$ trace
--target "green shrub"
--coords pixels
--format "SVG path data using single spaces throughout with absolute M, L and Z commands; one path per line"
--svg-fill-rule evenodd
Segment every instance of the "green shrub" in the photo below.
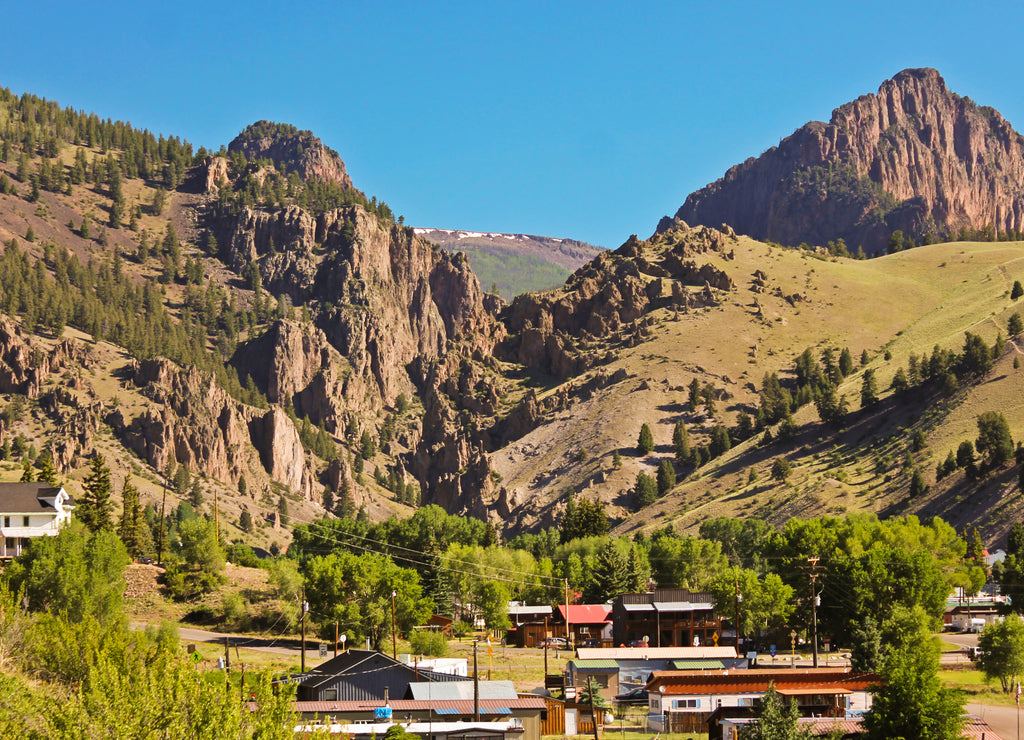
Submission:
M 413 652 L 421 655 L 437 657 L 444 657 L 448 651 L 448 640 L 442 633 L 428 630 L 414 630 L 409 637 L 409 641 Z

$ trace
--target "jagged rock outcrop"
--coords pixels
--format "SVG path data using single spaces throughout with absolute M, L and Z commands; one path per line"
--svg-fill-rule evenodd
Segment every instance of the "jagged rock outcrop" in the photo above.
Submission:
M 252 443 L 258 451 L 265 469 L 271 477 L 294 491 L 311 495 L 313 481 L 305 463 L 305 453 L 297 431 L 291 420 L 283 410 L 274 406 L 261 417 L 253 419 L 249 424 Z
M 280 210 L 244 209 L 224 234 L 232 267 L 242 273 L 252 263 L 259 269 L 264 287 L 271 293 L 287 295 L 293 304 L 313 304 L 315 325 L 350 366 L 353 374 L 375 388 L 372 394 L 387 404 L 412 389 L 405 367 L 417 356 L 437 357 L 453 340 L 488 349 L 504 335 L 463 255 L 445 253 L 415 236 L 411 229 L 382 220 L 356 205 L 316 215 L 295 206 Z
M 997 111 L 950 92 L 938 72 L 932 69 L 907 69 L 882 84 L 876 95 L 866 95 L 835 110 L 829 123 L 810 122 L 759 157 L 734 166 L 721 179 L 690 195 L 675 216 L 688 222 L 708 225 L 725 223 L 754 238 L 794 245 L 803 242 L 820 245 L 842 237 L 852 249 L 859 245 L 869 252 L 884 248 L 891 233 L 898 228 L 917 239 L 957 234 L 964 226 L 976 231 L 992 226 L 999 232 L 1024 231 L 1024 140 Z
M 263 120 L 250 125 L 229 144 L 228 152 L 241 152 L 250 162 L 265 159 L 271 160 L 279 171 L 297 172 L 303 181 L 313 179 L 335 184 L 344 189 L 352 188 L 352 182 L 338 153 L 327 147 L 309 131 L 301 130 L 287 124 L 280 124 Z
M 494 483 L 483 440 L 476 432 L 472 413 L 458 408 L 460 395 L 453 399 L 446 390 L 452 378 L 459 376 L 450 363 L 456 358 L 429 363 L 423 370 L 425 374 L 421 390 L 424 412 L 422 436 L 409 466 L 423 487 L 423 502 L 436 504 L 453 513 L 462 513 L 486 520 L 490 501 L 494 493 Z
M 595 340 L 613 340 L 628 345 L 637 342 L 642 334 L 645 314 L 657 308 L 671 306 L 686 308 L 715 302 L 714 290 L 733 290 L 733 282 L 722 268 L 710 261 L 732 259 L 731 241 L 736 236 L 703 226 L 691 228 L 682 222 L 677 222 L 645 243 L 633 236 L 615 252 L 603 253 L 571 276 L 562 289 L 518 296 L 502 316 L 510 334 L 499 350 L 506 358 L 560 377 L 572 377 L 601 362 L 607 352 Z
M 79 342 L 63 341 L 51 351 L 32 341 L 29 335 L 18 325 L 5 316 L 0 316 L 0 393 L 17 393 L 32 399 L 39 395 L 43 383 L 51 373 L 60 371 L 73 362 L 85 362 L 88 352 Z
M 371 379 L 353 372 L 351 364 L 330 344 L 322 330 L 309 323 L 281 320 L 274 323 L 260 336 L 240 347 L 232 361 L 242 376 L 249 375 L 271 403 L 293 406 L 297 417 L 308 417 L 313 424 L 323 424 L 326 431 L 336 435 L 340 434 L 345 423 L 345 412 L 367 412 L 375 410 L 366 402 L 379 394 Z
M 305 462 L 305 456 L 294 425 L 284 412 L 276 407 L 266 411 L 245 405 L 230 397 L 216 382 L 213 376 L 193 368 L 182 369 L 165 359 L 142 361 L 136 367 L 132 381 L 154 405 L 130 419 L 120 410 L 113 411 L 106 419 L 128 447 L 158 470 L 165 471 L 171 461 L 226 483 L 235 483 L 250 471 L 263 469 L 269 477 L 308 497 L 312 496 L 315 481 Z

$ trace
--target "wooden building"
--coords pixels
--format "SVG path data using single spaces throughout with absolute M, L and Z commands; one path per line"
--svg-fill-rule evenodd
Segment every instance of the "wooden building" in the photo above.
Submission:
M 713 596 L 708 593 L 693 592 L 683 589 L 657 589 L 653 592 L 624 594 L 616 598 L 612 605 L 613 637 L 615 646 L 627 646 L 648 645 L 652 647 L 679 647 L 717 645 L 722 636 L 722 619 L 713 611 Z
M 861 713 L 871 708 L 870 686 L 880 681 L 879 675 L 832 668 L 762 669 L 711 671 L 675 671 L 655 672 L 646 686 L 648 693 L 648 724 L 651 729 L 660 732 L 686 733 L 711 731 L 712 735 L 722 736 L 716 725 L 708 723 L 713 716 L 723 717 L 728 709 L 739 709 L 733 714 L 745 714 L 757 704 L 772 684 L 782 697 L 796 702 L 801 713 L 806 716 L 833 717 L 842 718 L 851 713 Z

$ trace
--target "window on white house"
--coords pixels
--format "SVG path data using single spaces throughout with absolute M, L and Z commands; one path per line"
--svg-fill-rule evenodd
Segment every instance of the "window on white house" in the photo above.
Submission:
M 700 708 L 700 699 L 677 699 L 673 701 L 673 708 L 678 709 L 693 709 Z
M 3 521 L 4 527 L 8 529 L 11 525 L 11 517 L 9 516 L 4 516 Z
M 23 516 L 23 527 L 29 527 L 30 525 L 30 517 L 26 515 L 27 516 Z

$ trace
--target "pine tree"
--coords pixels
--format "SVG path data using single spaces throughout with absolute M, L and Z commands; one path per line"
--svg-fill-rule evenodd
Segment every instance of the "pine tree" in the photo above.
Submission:
M 676 485 L 676 477 L 674 468 L 671 462 L 667 459 L 663 459 L 660 464 L 657 473 L 657 487 L 659 495 L 663 495 Z
M 673 432 L 673 443 L 675 450 L 676 461 L 680 464 L 687 464 L 690 459 L 690 449 L 688 432 L 684 423 L 681 419 L 675 425 Z
M 372 438 L 368 431 L 363 431 L 360 440 L 360 457 L 364 460 L 368 460 L 374 457 L 376 453 L 376 448 Z
M 637 448 L 639 455 L 643 456 L 648 454 L 654 449 L 653 434 L 648 424 L 644 423 L 641 427 L 638 439 Z
M 20 482 L 34 482 L 35 480 L 34 471 L 30 460 L 26 456 L 22 461 L 23 473 Z
M 848 347 L 842 350 L 839 359 L 839 370 L 844 377 L 850 375 L 853 370 L 853 362 L 852 355 Z
M 658 487 L 654 478 L 647 474 L 640 472 L 637 476 L 633 491 L 634 497 L 634 506 L 637 511 L 654 503 L 658 495 Z
M 90 472 L 84 481 L 82 501 L 79 506 L 79 516 L 88 529 L 95 532 L 104 529 L 108 530 L 113 528 L 111 517 L 112 510 L 110 469 L 106 467 L 103 456 L 97 453 L 90 463 Z
M 600 603 L 626 592 L 629 587 L 629 564 L 627 558 L 620 550 L 615 540 L 610 540 L 598 553 L 593 566 L 593 576 L 588 586 L 585 596 L 589 603 Z
M 795 697 L 787 700 L 780 695 L 773 684 L 770 684 L 756 711 L 757 722 L 744 731 L 743 737 L 748 740 L 810 740 L 810 733 L 799 726 L 799 711 Z
M 926 493 L 928 488 L 923 475 L 919 468 L 915 468 L 913 471 L 911 480 L 909 496 L 912 498 L 916 498 Z
M 36 466 L 38 470 L 37 476 L 37 480 L 47 483 L 50 486 L 56 488 L 60 487 L 57 472 L 53 463 L 52 454 L 47 450 L 37 458 Z
M 247 508 L 243 508 L 239 520 L 239 528 L 244 532 L 249 533 L 253 531 L 254 526 L 252 517 Z
M 866 408 L 877 402 L 877 383 L 873 369 L 866 369 L 862 377 L 861 396 L 861 407 Z
M 342 477 L 336 510 L 337 515 L 342 518 L 350 519 L 355 512 L 355 508 L 352 494 L 351 485 L 347 477 Z
M 124 481 L 122 491 L 123 513 L 118 529 L 118 534 L 130 556 L 135 558 L 143 554 L 143 533 L 145 526 L 138 489 L 133 485 L 130 475 Z
M 688 403 L 690 411 L 695 411 L 701 400 L 701 386 L 699 380 L 694 377 L 688 387 Z

